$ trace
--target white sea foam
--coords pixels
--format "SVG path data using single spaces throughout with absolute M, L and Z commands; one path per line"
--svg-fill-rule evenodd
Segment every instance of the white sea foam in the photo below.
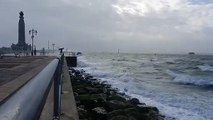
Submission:
M 146 67 L 149 67 L 153 64 L 149 61 L 143 61 L 144 65 L 142 68 L 139 64 L 134 66 L 135 68 L 129 65 L 130 62 L 123 64 L 111 64 L 112 69 L 106 64 L 107 60 L 103 58 L 98 58 L 100 60 L 97 62 L 93 60 L 97 58 L 93 58 L 91 56 L 89 61 L 86 57 L 81 57 L 80 60 L 85 64 L 81 67 L 87 72 L 101 80 L 106 81 L 110 84 L 115 88 L 118 88 L 121 92 L 125 92 L 129 96 L 138 98 L 141 102 L 145 102 L 148 105 L 156 106 L 160 111 L 164 115 L 166 115 L 166 120 L 211 120 L 213 117 L 211 114 L 213 109 L 210 107 L 213 103 L 201 94 L 198 94 L 194 91 L 190 89 L 189 94 L 191 95 L 183 95 L 180 93 L 178 91 L 180 91 L 179 87 L 175 88 L 176 84 L 171 84 L 174 86 L 173 91 L 169 91 L 172 89 L 167 89 L 168 86 L 170 86 L 169 82 L 163 81 L 159 85 L 164 85 L 161 87 L 155 86 L 156 82 L 159 82 L 159 80 L 155 81 L 149 79 L 149 76 L 156 76 L 156 74 L 142 74 L 148 72 L 152 73 L 156 71 L 150 69 L 146 69 Z M 191 75 L 183 73 L 180 73 L 169 70 L 167 70 L 168 77 L 170 82 L 172 75 L 174 81 L 179 83 L 199 85 L 213 85 L 212 77 L 206 76 Z M 130 72 L 126 72 L 122 71 L 122 68 L 126 67 L 128 65 Z M 139 80 L 134 79 L 135 75 L 134 73 L 137 73 Z M 207 69 L 203 69 L 198 66 L 203 72 Z M 208 97 L 212 96 L 209 92 Z M 159 64 L 163 64 L 163 62 L 159 62 Z M 208 69 L 209 72 L 212 69 L 208 68 Z M 167 93 L 163 93 L 165 89 Z M 175 91 L 178 93 L 173 94 Z M 118 61 L 119 63 L 124 61 Z M 162 66 L 160 69 L 164 69 Z M 165 68 L 162 72 L 166 70 Z M 128 74 L 131 72 L 133 74 Z M 185 91 L 183 89 L 183 94 Z M 163 75 L 167 76 L 166 74 Z M 128 59 L 128 57 L 125 58 Z M 145 81 L 142 80 L 145 79 Z M 210 67 L 212 66 L 207 66 Z
M 154 100 L 138 94 L 129 94 L 133 97 L 134 97 L 138 98 L 141 101 L 146 103 L 148 105 L 155 106 L 159 109 L 162 114 L 166 115 L 166 120 L 175 120 L 173 119 L 178 120 L 205 120 L 207 119 L 201 116 L 196 113 L 180 108 L 174 107 L 169 106 L 165 104 L 163 104 Z
M 144 96 L 140 94 L 142 90 L 137 87 L 136 87 L 138 83 L 135 82 L 131 80 L 127 82 L 126 82 L 122 80 L 116 80 L 111 77 L 106 78 L 105 76 L 104 78 L 100 78 L 105 81 L 107 81 L 110 85 L 111 83 L 112 87 L 117 88 L 122 92 L 124 92 L 128 95 L 132 97 L 138 98 L 141 102 L 145 102 L 148 105 L 155 106 L 160 110 L 161 114 L 165 115 L 166 116 L 166 120 L 206 120 L 205 118 L 201 116 L 194 112 L 189 111 L 181 108 L 173 107 L 170 106 L 156 101 L 150 98 Z M 124 76 L 123 76 L 119 79 L 127 79 L 129 78 L 124 78 Z M 100 76 L 102 75 L 97 75 Z M 116 79 L 118 79 L 117 77 Z
M 110 73 L 96 70 L 91 70 L 86 72 L 88 72 L 88 73 L 97 78 L 105 78 L 110 77 Z
M 167 73 L 173 77 L 175 78 L 173 79 L 176 83 L 177 82 L 185 84 L 190 84 L 202 86 L 206 86 L 213 85 L 213 79 L 212 77 L 204 76 L 192 76 L 185 74 L 176 73 L 170 70 L 167 70 Z
M 78 67 L 83 67 L 81 68 L 88 67 L 88 65 L 81 61 L 78 61 L 78 65 L 77 63 Z
M 210 66 L 206 64 L 207 65 L 200 65 L 197 67 L 203 71 L 212 71 L 213 73 L 213 66 Z

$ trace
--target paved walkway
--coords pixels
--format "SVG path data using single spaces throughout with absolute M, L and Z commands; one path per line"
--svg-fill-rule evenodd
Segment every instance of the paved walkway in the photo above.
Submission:
M 55 58 L 53 57 L 35 56 L 33 57 L 22 57 L 18 58 L 12 57 L 6 57 L 2 59 L 0 59 L 0 102 L 4 102 L 4 100 L 14 93 L 14 92 L 20 88 L 31 79 L 35 76 Z M 63 67 L 63 77 L 64 81 L 63 86 L 63 90 L 62 90 L 64 94 L 62 94 L 61 109 L 62 114 L 61 116 L 61 120 L 79 120 L 74 97 L 71 84 L 70 77 L 68 71 L 67 65 L 65 60 L 65 63 Z M 53 117 L 53 90 L 53 84 L 48 95 L 48 97 L 45 103 L 45 105 L 40 117 L 40 120 L 51 120 Z
M 12 93 L 14 92 L 22 86 L 29 80 L 39 73 L 54 57 L 40 56 L 38 56 L 28 57 L 23 56 L 18 58 L 12 57 L 5 57 L 2 59 L 0 59 L 0 100 L 1 102 Z

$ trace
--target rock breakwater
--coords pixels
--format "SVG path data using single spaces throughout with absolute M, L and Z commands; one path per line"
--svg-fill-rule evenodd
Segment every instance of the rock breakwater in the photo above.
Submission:
M 141 103 L 137 98 L 132 98 L 128 96 L 124 93 L 120 93 L 117 89 L 112 88 L 111 85 L 110 85 L 105 82 L 101 82 L 101 81 L 94 78 L 83 70 L 76 70 L 72 68 L 69 69 L 73 89 L 79 115 L 80 120 L 163 120 L 164 118 L 163 116 L 159 114 L 159 110 L 155 107 L 151 106 L 147 106 L 145 103 Z

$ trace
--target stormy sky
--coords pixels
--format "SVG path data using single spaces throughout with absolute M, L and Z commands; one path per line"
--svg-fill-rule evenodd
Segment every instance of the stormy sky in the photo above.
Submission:
M 38 30 L 38 34 L 35 38 L 35 42 L 37 49 L 45 47 L 47 49 L 49 40 L 50 44 L 55 43 L 57 47 L 63 47 L 73 51 L 94 52 L 117 52 L 118 47 L 121 52 L 148 53 L 188 53 L 190 50 L 198 53 L 213 53 L 213 0 L 0 0 L 0 47 L 5 46 L 9 46 L 13 43 L 17 43 L 19 12 L 23 11 L 24 13 L 26 34 L 26 42 L 31 43 L 30 37 L 28 33 L 28 30 L 33 28 Z

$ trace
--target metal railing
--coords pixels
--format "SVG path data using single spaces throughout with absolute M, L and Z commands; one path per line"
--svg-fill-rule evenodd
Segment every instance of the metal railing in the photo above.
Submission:
M 64 55 L 63 53 L 59 60 L 60 61 L 62 62 L 59 62 L 56 72 L 54 76 L 54 107 L 53 116 L 53 120 L 60 120 L 61 110 L 61 101 L 62 85 L 63 76 L 62 73 L 62 69 L 64 62 L 63 64 L 64 60 Z
M 56 59 L 55 59 L 48 64 L 40 73 L 33 78 L 17 91 L 3 102 L 0 103 L 0 119 L 3 120 L 36 120 L 40 118 L 40 115 L 43 108 L 50 89 L 53 81 L 54 79 L 54 108 L 53 119 L 55 120 L 59 120 L 61 112 L 60 111 L 61 100 L 62 72 L 62 67 L 64 58 L 63 53 L 62 55 Z

